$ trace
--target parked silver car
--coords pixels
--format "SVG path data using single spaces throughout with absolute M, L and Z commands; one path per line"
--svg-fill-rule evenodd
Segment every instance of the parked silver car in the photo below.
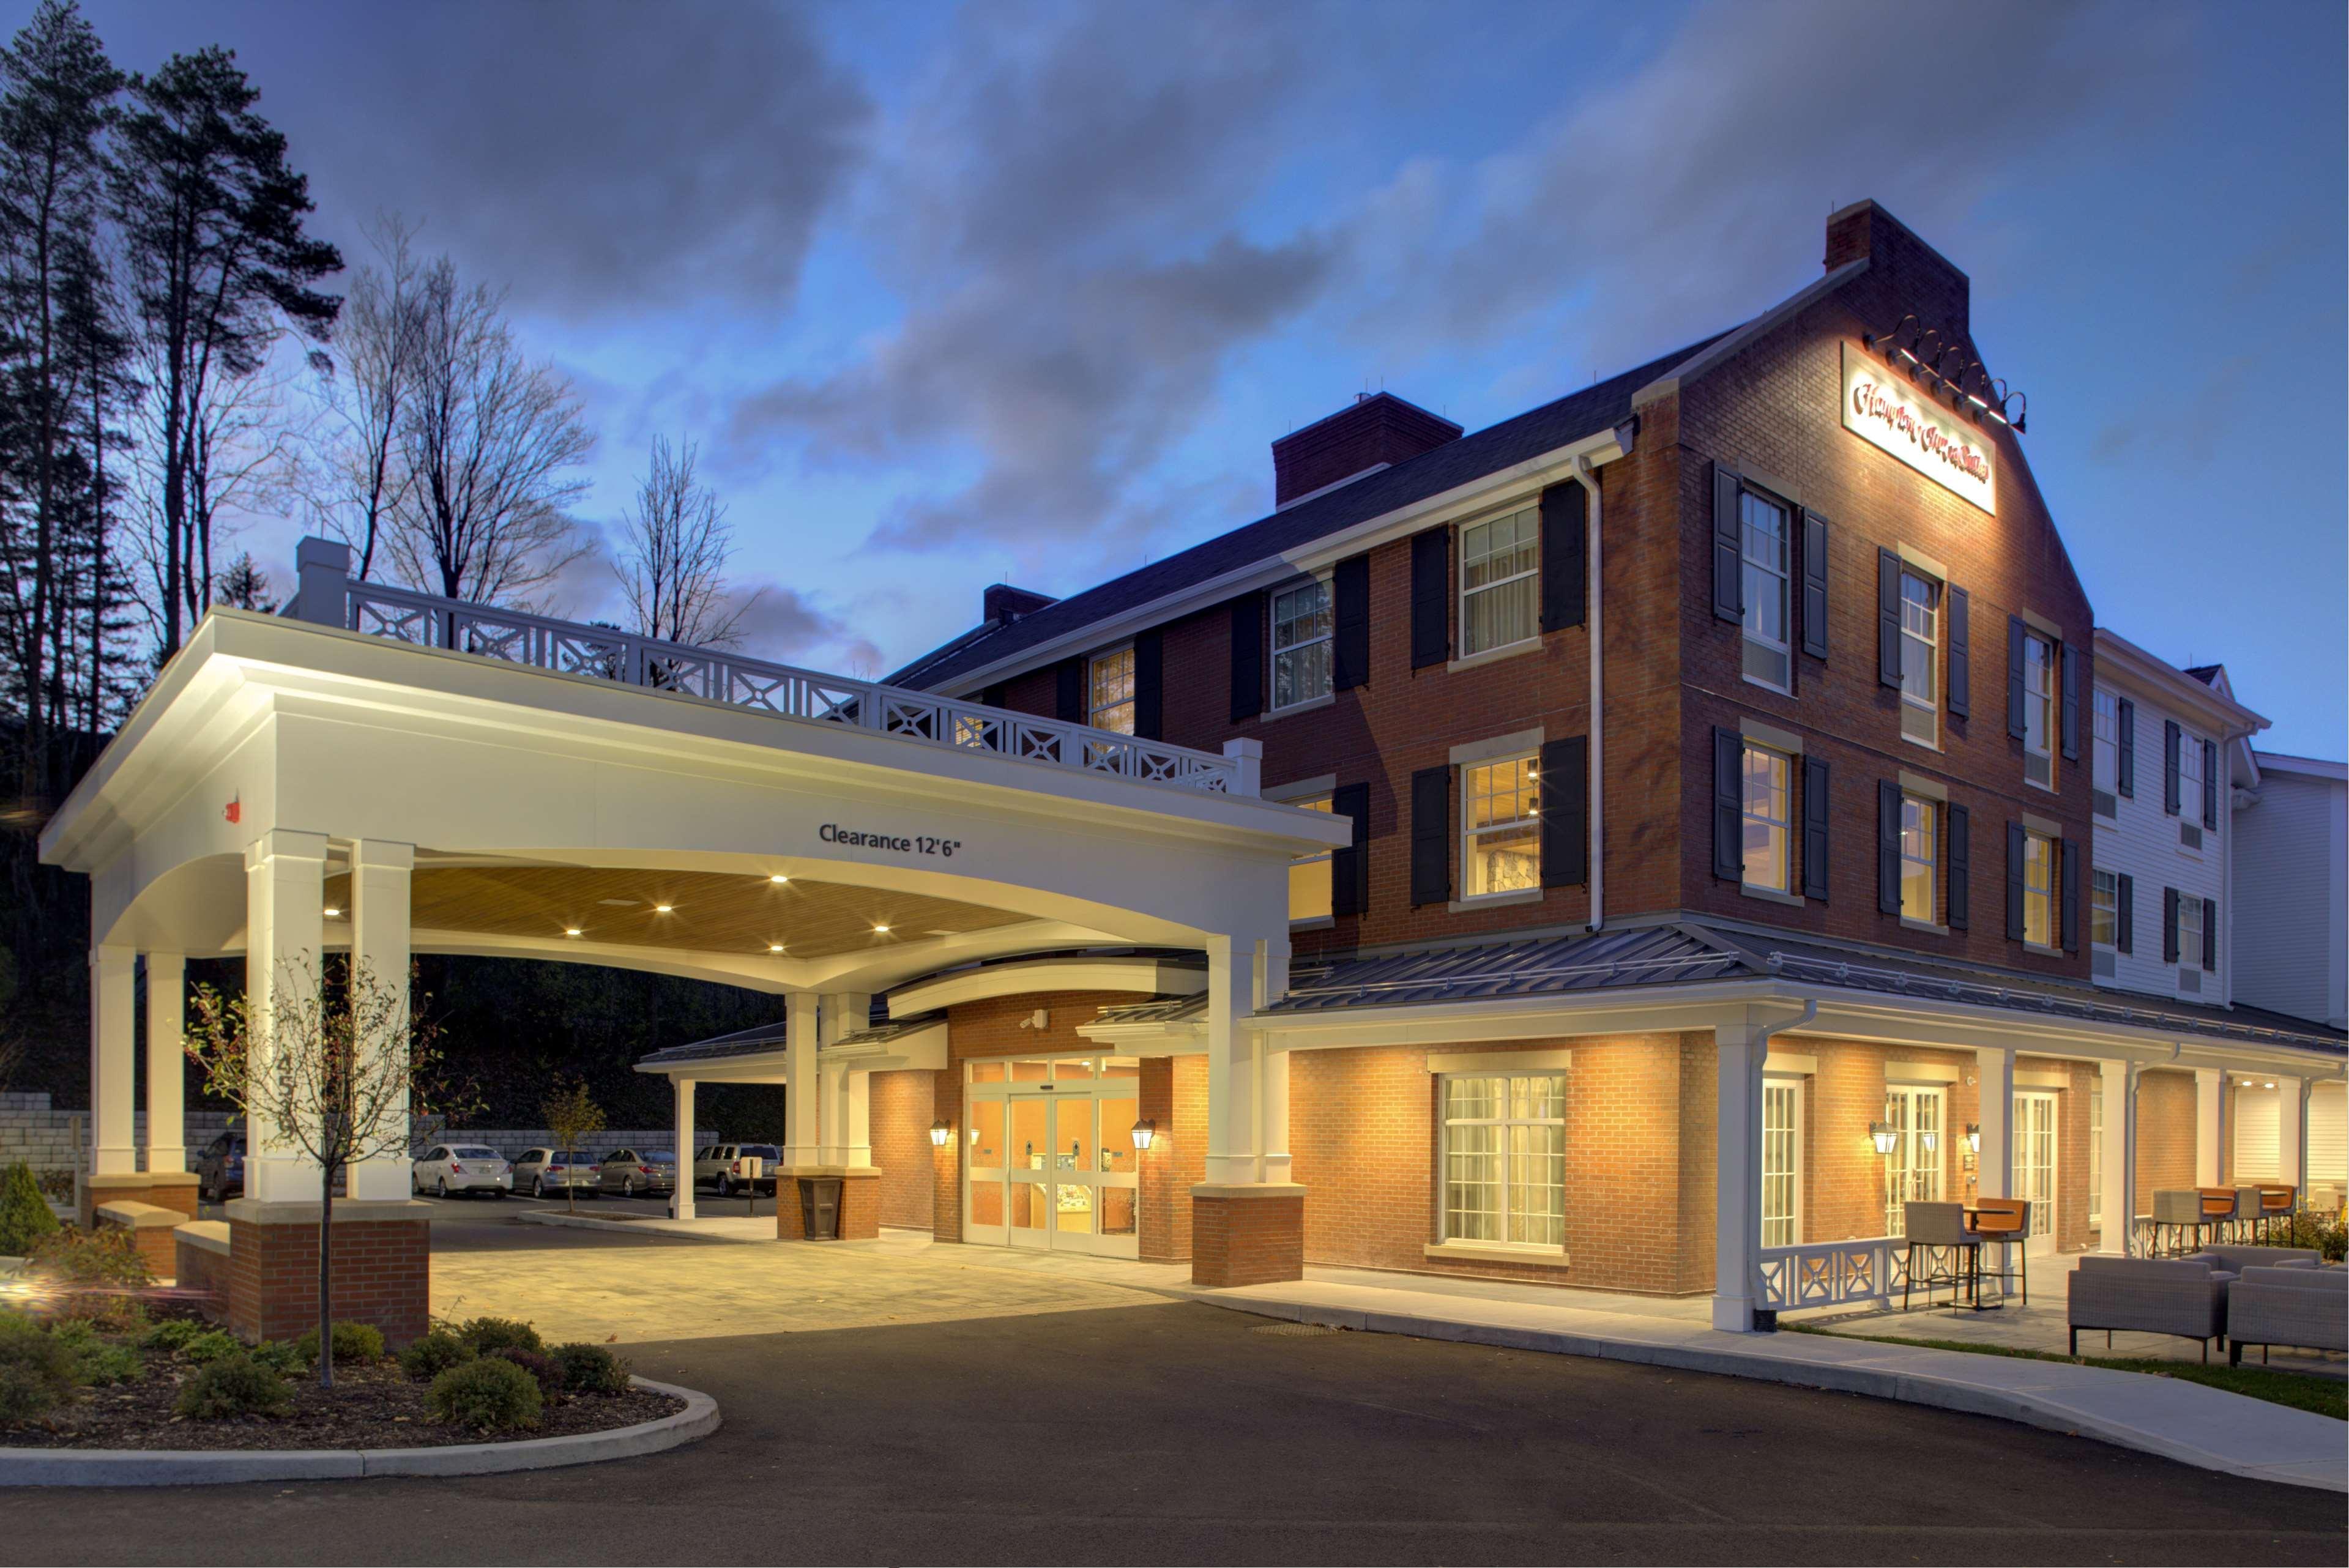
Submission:
M 540 1146 L 527 1150 L 512 1166 L 513 1188 L 542 1199 L 574 1190 L 593 1194 L 598 1190 L 598 1170 L 594 1157 L 585 1151 Z
M 459 1192 L 486 1191 L 502 1198 L 512 1187 L 512 1167 L 494 1149 L 474 1144 L 438 1144 L 429 1150 L 411 1165 L 411 1189 L 419 1194 L 428 1191 L 444 1199 Z
M 774 1192 L 781 1153 L 775 1144 L 717 1144 L 698 1150 L 694 1161 L 692 1180 L 697 1187 L 714 1186 L 719 1197 L 729 1197 L 740 1191 Z M 760 1161 L 757 1177 L 750 1176 L 750 1159 Z
M 632 1198 L 638 1193 L 667 1193 L 675 1191 L 678 1165 L 675 1156 L 665 1151 L 622 1149 L 606 1154 L 598 1168 L 598 1185 L 604 1192 Z

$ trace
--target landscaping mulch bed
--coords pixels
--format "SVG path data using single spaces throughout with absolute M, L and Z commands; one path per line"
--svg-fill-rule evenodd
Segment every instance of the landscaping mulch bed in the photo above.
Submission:
M 147 1377 L 131 1384 L 85 1389 L 79 1401 L 36 1421 L 0 1425 L 0 1446 L 25 1448 L 203 1450 L 384 1449 L 450 1446 L 529 1439 L 612 1429 L 661 1418 L 686 1408 L 679 1398 L 638 1388 L 616 1396 L 567 1395 L 547 1398 L 538 1428 L 487 1435 L 438 1421 L 428 1408 L 429 1383 L 409 1379 L 395 1363 L 336 1367 L 333 1390 L 321 1389 L 312 1376 L 289 1377 L 293 1410 L 285 1416 L 197 1420 L 178 1416 L 173 1408 L 180 1388 L 199 1368 L 163 1354 L 147 1353 Z

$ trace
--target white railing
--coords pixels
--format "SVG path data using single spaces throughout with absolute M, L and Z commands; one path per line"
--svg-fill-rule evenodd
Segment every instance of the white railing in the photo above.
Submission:
M 1755 1306 L 1759 1309 L 1782 1312 L 1828 1306 L 1888 1302 L 1909 1287 L 1909 1242 L 1903 1237 L 1883 1236 L 1831 1243 L 1762 1248 L 1758 1256 Z M 1938 1281 L 1930 1289 L 1948 1289 L 1947 1278 L 1959 1267 L 1954 1248 L 1921 1245 L 1918 1249 L 1920 1272 L 1914 1290 L 1925 1293 L 1928 1279 Z M 1991 1259 L 1985 1256 L 1982 1282 L 1982 1300 L 1996 1299 L 2002 1290 Z
M 305 558 L 303 593 L 295 613 L 303 619 L 333 620 L 348 629 L 402 642 L 656 690 L 799 720 L 839 725 L 949 749 L 990 753 L 1030 763 L 1209 792 L 1252 795 L 1257 791 L 1253 757 L 1223 756 L 937 696 L 781 665 L 739 655 L 345 578 L 338 596 L 315 577 Z

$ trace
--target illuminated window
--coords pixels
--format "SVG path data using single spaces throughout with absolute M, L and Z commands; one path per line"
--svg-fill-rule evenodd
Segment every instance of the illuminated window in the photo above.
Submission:
M 1782 753 L 1749 744 L 1744 749 L 1743 779 L 1743 882 L 1744 885 L 1782 892 L 1790 891 L 1790 851 L 1789 759 Z
M 1539 887 L 1538 810 L 1537 765 L 1530 756 L 1463 769 L 1463 832 L 1466 898 Z
M 2023 835 L 2023 939 L 2027 944 L 2046 948 L 2054 946 L 2054 900 L 2056 847 L 2051 837 L 2026 830 Z
M 1564 1124 L 1564 1074 L 1448 1075 L 1442 1078 L 1444 1202 L 1444 1240 L 1557 1249 L 1563 1246 Z
M 1329 581 L 1323 578 L 1274 595 L 1272 602 L 1272 709 L 1291 707 L 1330 694 L 1332 687 L 1331 655 L 1333 621 Z
M 1288 876 L 1288 920 L 1295 922 L 1329 917 L 1332 914 L 1332 851 L 1325 849 L 1318 853 L 1298 857 L 1290 862 Z M 1287 801 L 1291 807 L 1327 813 L 1333 810 L 1333 798 L 1328 794 Z
M 2029 781 L 2054 789 L 2054 772 L 2052 745 L 2054 729 L 2054 689 L 2056 650 L 2054 641 L 2027 631 L 2023 636 L 2023 699 L 2025 777 Z
M 1528 508 L 1461 530 L 1461 651 L 1464 657 L 1532 639 L 1536 634 L 1539 525 L 1538 508 Z
M 1936 802 L 1912 795 L 1901 797 L 1900 872 L 1900 903 L 1902 918 L 1930 923 L 1937 920 L 1938 865 L 1938 810 Z
M 1093 727 L 1126 735 L 1134 734 L 1134 655 L 1131 646 L 1092 658 L 1089 675 L 1088 723 Z
M 1938 642 L 1940 584 L 1904 571 L 1900 577 L 1902 731 L 1903 737 L 1931 746 L 1938 737 Z
M 1790 672 L 1788 644 L 1788 515 L 1785 508 L 1748 490 L 1740 493 L 1739 501 L 1742 546 L 1744 642 L 1744 672 L 1747 677 L 1782 690 L 1788 686 Z

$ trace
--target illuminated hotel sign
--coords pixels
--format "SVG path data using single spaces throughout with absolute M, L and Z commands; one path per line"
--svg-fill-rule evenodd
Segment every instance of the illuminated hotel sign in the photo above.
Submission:
M 1984 511 L 1995 514 L 1992 451 L 1982 430 L 1939 403 L 1883 362 L 1847 340 L 1843 346 L 1843 426 Z

